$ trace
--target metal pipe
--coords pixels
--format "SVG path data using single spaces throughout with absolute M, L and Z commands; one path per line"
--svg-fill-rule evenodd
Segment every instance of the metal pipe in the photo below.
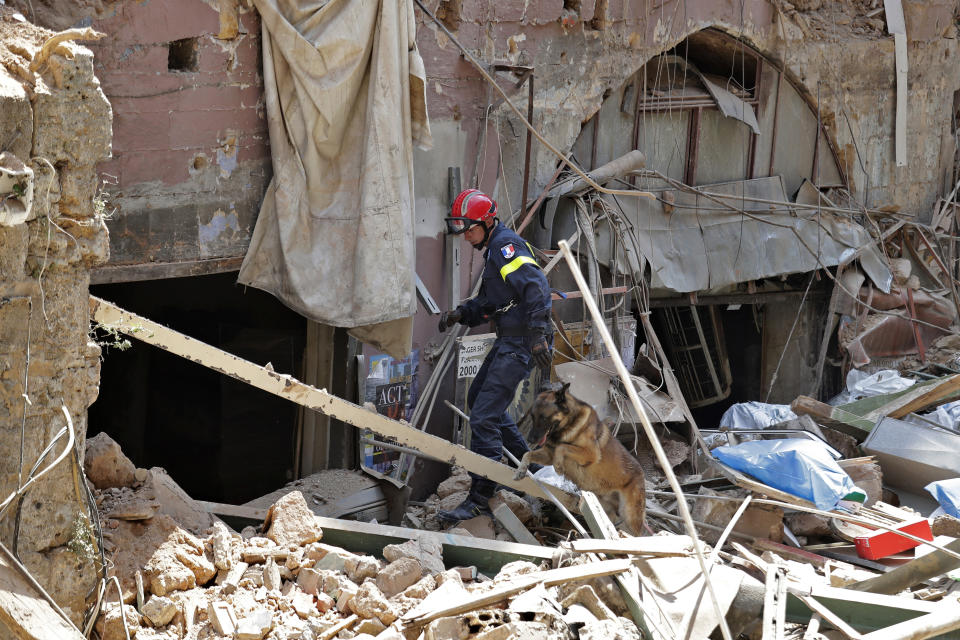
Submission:
M 564 241 L 560 241 L 559 247 L 578 286 L 584 295 L 584 299 L 595 325 L 606 346 L 636 414 L 640 417 L 642 425 L 660 465 L 677 497 L 679 510 L 685 526 L 693 541 L 697 559 L 704 576 L 704 582 L 710 597 L 724 640 L 732 640 L 732 636 L 711 579 L 698 535 L 678 481 L 642 404 L 630 376 L 617 351 L 615 343 L 607 328 L 596 302 L 589 293 L 588 288 L 570 246 Z
M 526 136 L 524 168 L 521 204 L 521 211 L 525 209 L 527 205 L 529 178 L 531 157 L 532 145 L 532 136 L 529 128 Z M 532 125 L 533 119 L 534 81 L 534 73 L 532 70 L 528 77 L 528 102 L 527 119 Z

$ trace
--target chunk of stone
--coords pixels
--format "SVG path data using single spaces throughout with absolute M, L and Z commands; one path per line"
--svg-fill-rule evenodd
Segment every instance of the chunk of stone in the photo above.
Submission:
M 315 516 L 308 506 L 301 492 L 293 491 L 280 498 L 268 511 L 265 522 L 270 524 L 266 535 L 280 546 L 299 546 L 320 540 L 322 536 L 322 530 L 316 520 Z
M 263 586 L 269 591 L 277 591 L 281 586 L 281 578 L 279 568 L 271 556 L 267 561 L 263 570 Z
M 305 619 L 312 615 L 316 615 L 318 610 L 314 603 L 311 595 L 299 590 L 294 590 L 291 600 L 291 605 L 296 614 L 301 618 Z
M 426 575 L 417 582 L 403 590 L 399 595 L 399 597 L 421 600 L 437 588 L 437 580 L 431 575 Z
M 568 609 L 576 604 L 585 607 L 597 620 L 615 620 L 617 616 L 614 613 L 600 598 L 592 587 L 588 585 L 582 585 L 576 589 L 561 602 L 561 606 Z
M 336 607 L 336 600 L 326 593 L 319 593 L 316 597 L 316 607 L 319 612 L 324 613 Z
M 342 581 L 336 600 L 336 605 L 338 610 L 342 613 L 349 613 L 351 610 L 351 604 L 353 599 L 358 591 L 358 587 L 350 581 Z
M 146 540 L 153 541 L 152 546 L 142 552 L 150 554 L 143 564 L 143 575 L 151 590 L 155 595 L 164 596 L 172 591 L 189 589 L 209 582 L 216 573 L 213 563 L 205 557 L 205 548 L 202 542 L 186 531 L 176 526 L 168 516 L 161 514 L 153 518 L 155 522 L 145 529 L 146 535 L 133 542 L 134 546 L 142 546 Z M 157 539 L 150 531 L 155 526 L 163 526 L 163 539 Z M 134 557 L 142 557 L 138 553 L 134 553 Z M 170 526 L 162 524 L 168 521 Z
M 470 636 L 470 629 L 464 616 L 453 616 L 440 618 L 429 623 L 424 632 L 424 640 L 461 640 Z
M 436 493 L 438 497 L 442 500 L 450 495 L 469 491 L 471 484 L 471 477 L 467 474 L 452 476 L 443 481 L 438 485 Z
M 533 519 L 534 513 L 530 504 L 525 500 L 511 491 L 500 489 L 489 502 L 489 506 L 492 511 L 501 504 L 505 504 L 518 518 L 525 525 Z
M 461 491 L 452 494 L 438 501 L 436 505 L 437 511 L 445 511 L 452 510 L 459 506 L 469 495 L 469 491 Z
M 603 620 L 588 623 L 582 626 L 579 631 L 579 636 L 580 640 L 640 640 L 641 637 L 634 624 L 623 618 L 618 618 L 613 620 Z
M 358 555 L 352 555 L 344 560 L 344 569 L 350 579 L 358 584 L 363 582 L 367 578 L 375 578 L 380 570 L 380 564 L 376 559 L 370 556 Z
M 229 603 L 225 602 L 214 601 L 209 603 L 207 610 L 207 614 L 212 626 L 219 635 L 224 636 L 232 637 L 236 629 L 237 623 L 235 614 L 232 607 Z
M 417 560 L 425 572 L 435 575 L 445 571 L 442 553 L 442 546 L 440 542 L 432 539 L 410 540 L 404 543 L 387 545 L 383 550 L 383 556 L 389 563 L 405 557 Z
M 101 640 L 125 640 L 124 622 L 121 618 L 121 608 L 118 603 L 114 602 L 105 606 L 103 613 L 99 616 L 95 626 Z M 133 606 L 124 604 L 122 613 L 132 638 L 141 627 L 141 617 Z
M 213 532 L 211 538 L 211 545 L 213 549 L 213 559 L 214 565 L 217 569 L 228 570 L 232 567 L 236 560 L 233 535 L 224 523 L 220 521 L 215 521 L 213 525 Z
M 496 532 L 494 522 L 490 516 L 484 515 L 480 515 L 460 523 L 459 527 L 467 530 L 475 537 L 493 540 L 496 539 Z
M 136 480 L 136 467 L 123 453 L 120 445 L 102 431 L 92 438 L 86 439 L 84 462 L 84 472 L 97 489 L 104 489 L 112 487 L 128 487 L 133 485 Z
M 233 593 L 237 588 L 239 583 L 249 566 L 246 562 L 237 562 L 230 570 L 226 572 L 221 571 L 222 579 L 218 575 L 218 581 L 221 586 L 222 593 L 227 594 Z
M 367 634 L 376 637 L 385 630 L 387 629 L 387 626 L 382 623 L 378 618 L 369 618 L 363 620 L 352 629 L 359 634 Z
M 146 619 L 155 627 L 161 627 L 167 625 L 173 618 L 178 611 L 177 607 L 172 600 L 166 597 L 153 595 L 143 606 L 141 612 Z
M 258 610 L 242 618 L 237 625 L 235 638 L 238 640 L 259 640 L 265 637 L 273 625 L 273 617 L 271 612 L 266 610 Z
M 541 622 L 513 622 L 502 625 L 490 629 L 473 637 L 473 640 L 541 640 L 548 637 L 549 627 L 545 624 Z
M 422 577 L 423 571 L 420 563 L 412 558 L 401 558 L 392 562 L 379 573 L 376 578 L 376 584 L 387 597 L 392 597 L 418 581 Z
M 377 618 L 385 625 L 390 625 L 399 617 L 384 594 L 373 581 L 362 584 L 352 599 L 350 606 L 353 612 L 364 619 Z
M 312 595 L 316 595 L 320 592 L 321 586 L 321 574 L 316 570 L 308 568 L 300 569 L 297 582 L 298 586 L 305 592 Z

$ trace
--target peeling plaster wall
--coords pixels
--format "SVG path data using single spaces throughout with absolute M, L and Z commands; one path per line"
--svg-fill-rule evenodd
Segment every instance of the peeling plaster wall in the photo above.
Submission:
M 177 263 L 240 257 L 245 253 L 260 203 L 271 173 L 260 60 L 260 28 L 258 14 L 237 0 L 127 0 L 111 5 L 92 20 L 92 26 L 108 35 L 95 48 L 97 73 L 115 110 L 113 157 L 99 166 L 116 211 L 109 223 L 111 233 L 111 266 Z
M 90 269 L 108 259 L 108 233 L 94 201 L 97 187 L 95 164 L 110 153 L 111 109 L 94 74 L 91 50 L 70 42 L 71 59 L 54 54 L 52 64 L 60 70 L 60 83 L 48 69 L 31 86 L 11 77 L 0 65 L 0 138 L 8 143 L 7 151 L 29 164 L 37 176 L 34 206 L 28 221 L 12 226 L 0 226 L 0 478 L 0 497 L 5 498 L 17 489 L 20 476 L 24 481 L 42 451 L 65 423 L 60 406 L 66 406 L 72 416 L 81 465 L 87 422 L 87 408 L 98 395 L 100 347 L 89 339 L 88 283 Z M 21 503 L 15 502 L 0 521 L 0 537 L 79 625 L 82 621 L 86 598 L 98 577 L 90 556 L 78 552 L 77 542 L 89 544 L 90 539 L 71 535 L 79 515 L 87 516 L 82 473 L 78 473 L 72 454 L 29 489 Z M 22 23 L 16 25 L 20 47 L 32 54 L 50 33 Z M 0 55 L 5 51 L 9 11 L 0 6 Z M 43 465 L 49 464 L 65 447 L 63 438 Z

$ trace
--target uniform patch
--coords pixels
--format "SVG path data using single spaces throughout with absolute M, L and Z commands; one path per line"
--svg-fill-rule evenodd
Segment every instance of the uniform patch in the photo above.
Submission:
M 504 258 L 508 259 L 512 258 L 515 254 L 516 250 L 512 243 L 505 245 L 501 248 L 501 252 Z

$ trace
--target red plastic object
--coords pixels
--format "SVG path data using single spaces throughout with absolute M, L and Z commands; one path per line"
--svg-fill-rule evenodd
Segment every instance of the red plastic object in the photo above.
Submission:
M 874 560 L 890 556 L 903 551 L 917 547 L 920 543 L 890 531 L 877 530 L 866 536 L 859 536 L 855 538 L 855 546 L 858 556 L 865 559 Z M 922 539 L 932 541 L 933 537 L 929 521 L 921 518 L 916 520 L 902 523 L 897 529 Z

